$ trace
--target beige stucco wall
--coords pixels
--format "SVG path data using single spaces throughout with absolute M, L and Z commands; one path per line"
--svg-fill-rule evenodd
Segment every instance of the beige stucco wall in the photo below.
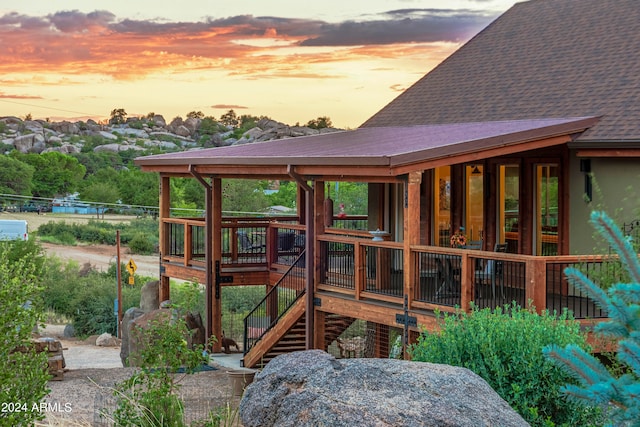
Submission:
M 621 225 L 625 222 L 640 218 L 640 159 L 628 158 L 591 158 L 591 170 L 594 176 L 593 185 L 593 200 L 587 204 L 584 199 L 584 173 L 580 171 L 580 161 L 572 151 L 570 163 L 570 254 L 584 254 L 597 253 L 607 250 L 608 246 L 600 240 L 595 238 L 595 230 L 588 221 L 592 210 L 604 210 Z

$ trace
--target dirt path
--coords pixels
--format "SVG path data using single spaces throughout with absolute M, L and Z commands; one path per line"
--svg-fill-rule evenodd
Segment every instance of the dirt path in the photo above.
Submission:
M 97 271 L 107 271 L 111 263 L 116 263 L 117 255 L 117 251 L 115 246 L 105 245 L 80 245 L 74 246 L 58 245 L 47 243 L 40 243 L 48 255 L 54 255 L 63 260 L 76 260 L 81 267 L 86 263 L 91 264 Z M 159 275 L 159 259 L 158 255 L 145 255 L 129 254 L 127 248 L 121 248 L 120 258 L 122 263 L 126 263 L 133 259 L 137 267 L 136 274 L 158 279 Z

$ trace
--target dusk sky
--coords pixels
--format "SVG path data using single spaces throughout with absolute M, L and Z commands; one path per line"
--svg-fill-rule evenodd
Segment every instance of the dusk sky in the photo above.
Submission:
M 329 0 L 310 2 L 299 0 L 202 0 L 180 1 L 136 0 L 87 1 L 71 0 L 22 0 L 18 2 L 0 1 L 0 116 L 31 116 L 36 119 L 106 119 L 113 108 L 124 108 L 129 116 L 142 116 L 151 112 L 163 115 L 167 121 L 195 110 L 217 118 L 232 108 L 238 114 L 265 115 L 288 124 L 303 123 L 321 116 L 329 116 L 337 128 L 356 128 L 514 4 L 513 0 Z

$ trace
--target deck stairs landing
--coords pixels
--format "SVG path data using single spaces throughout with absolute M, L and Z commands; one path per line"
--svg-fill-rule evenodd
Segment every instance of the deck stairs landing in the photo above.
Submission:
M 271 360 L 279 355 L 298 351 L 302 351 L 306 349 L 306 341 L 305 337 L 306 325 L 306 318 L 304 309 L 300 314 L 298 310 L 290 310 L 278 323 L 282 322 L 292 325 L 283 332 L 281 328 L 274 327 L 266 333 L 263 337 L 245 356 L 243 360 L 243 366 L 249 368 L 262 368 Z M 326 317 L 325 336 L 325 349 L 343 333 L 355 320 L 351 317 L 329 314 Z M 269 343 L 274 343 L 268 350 Z M 295 321 L 291 320 L 296 317 Z

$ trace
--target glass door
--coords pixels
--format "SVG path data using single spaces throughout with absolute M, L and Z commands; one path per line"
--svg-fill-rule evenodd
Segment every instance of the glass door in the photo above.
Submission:
M 558 216 L 559 196 L 558 185 L 559 181 L 558 176 L 558 164 L 538 164 L 535 169 L 536 173 L 536 196 L 534 210 L 535 233 L 534 238 L 535 255 L 558 255 Z
M 480 246 L 483 239 L 484 213 L 483 165 L 469 165 L 465 167 L 466 175 L 466 190 L 465 213 L 465 224 L 466 228 L 464 232 L 467 240 L 467 245 L 475 247 Z
M 448 248 L 449 244 L 451 225 L 451 170 L 450 166 L 443 166 L 435 169 L 434 190 L 435 197 L 434 204 L 434 215 L 435 219 L 434 223 L 435 231 L 434 235 L 435 239 L 434 245 Z
M 520 167 L 517 165 L 500 165 L 498 169 L 498 216 L 497 243 L 507 243 L 507 252 L 514 253 L 519 253 L 520 229 L 520 202 L 519 187 Z

